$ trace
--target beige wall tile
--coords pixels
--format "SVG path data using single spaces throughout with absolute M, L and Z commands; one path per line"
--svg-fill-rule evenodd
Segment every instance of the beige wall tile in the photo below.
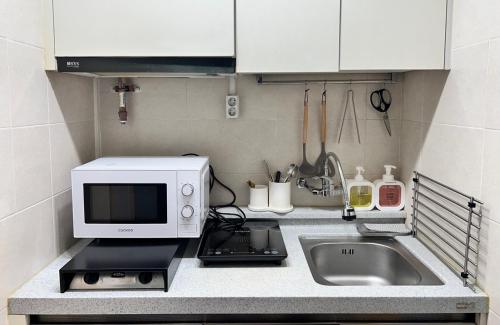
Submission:
M 12 147 L 12 133 L 10 129 L 0 129 L 0 179 L 2 180 L 0 183 L 0 220 L 7 215 L 13 212 L 15 207 L 15 192 L 13 191 L 14 185 L 14 163 Z
M 71 176 L 70 172 L 72 168 L 87 162 L 94 158 L 94 138 L 93 121 L 83 122 L 65 124 L 58 124 L 50 126 L 51 151 L 52 189 L 53 193 L 58 193 L 71 187 Z
M 473 195 L 479 196 L 481 189 L 481 165 L 484 131 L 479 129 L 433 124 L 428 131 L 424 131 L 424 139 L 419 168 L 422 173 L 441 181 L 448 185 Z
M 39 126 L 37 127 L 14 128 L 12 132 L 13 141 L 14 163 L 15 190 L 16 196 L 16 207 L 18 210 L 27 207 L 47 198 L 51 195 L 50 149 L 49 142 L 49 126 Z
M 500 224 L 490 220 L 489 225 L 487 247 L 487 262 L 485 274 L 485 285 L 484 289 L 490 298 L 490 309 L 500 314 L 500 280 L 498 276 L 500 272 L 500 260 L 498 257 L 498 250 L 500 246 Z
M 6 306 L 8 295 L 56 257 L 54 241 L 53 213 L 52 208 L 52 199 L 41 202 L 38 204 L 0 221 L 0 269 L 2 272 L 0 275 L 0 308 Z
M 1 36 L 5 37 L 7 32 L 7 0 L 0 0 L 0 36 Z
M 500 40 L 490 41 L 488 66 L 487 85 L 487 89 L 486 93 L 487 99 L 486 103 L 487 107 L 485 123 L 485 127 L 489 128 L 500 129 Z
M 487 62 L 488 64 L 488 42 L 484 42 L 473 46 L 457 49 L 452 52 L 452 69 L 443 90 L 439 104 L 439 108 L 435 111 L 433 122 L 465 126 L 480 127 L 484 126 L 485 107 L 486 103 L 485 97 Z
M 402 119 L 404 120 L 420 122 L 422 119 L 422 110 L 423 100 L 425 95 L 423 91 L 424 76 L 424 72 L 420 71 L 407 72 L 404 77 L 403 104 Z
M 6 307 L 2 307 L 1 309 L 0 307 L 0 325 L 7 325 L 7 309 Z
M 93 83 L 92 78 L 63 74 L 52 72 L 48 72 L 48 82 L 49 118 L 49 123 L 57 123 L 64 122 L 69 123 L 74 122 L 93 121 Z
M 454 2 L 453 14 L 452 43 L 453 48 L 461 47 L 479 42 L 488 39 L 489 33 L 489 25 L 491 22 L 489 18 L 489 7 L 488 0 L 461 0 Z
M 7 47 L 10 85 L 10 103 L 12 118 L 12 124 L 15 126 L 21 126 L 47 123 L 48 119 L 47 86 L 47 78 L 42 68 L 43 50 L 18 43 L 9 42 Z
M 71 191 L 72 190 L 68 190 L 55 196 L 54 197 L 54 212 L 55 234 L 55 246 L 57 254 L 61 254 L 76 242 L 73 236 L 72 208 Z
M 9 84 L 8 73 L 7 50 L 7 41 L 0 38 L 0 127 L 7 127 L 11 125 L 10 107 L 9 98 Z
M 38 46 L 42 46 L 42 30 L 41 26 L 42 14 L 41 16 L 42 8 L 42 1 L 38 0 L 6 0 L 6 14 L 4 18 L 6 19 L 5 23 L 7 31 L 6 36 L 10 39 Z
M 417 122 L 409 121 L 402 121 L 401 138 L 401 158 L 401 179 L 408 184 L 409 184 L 413 176 L 412 171 L 417 170 L 420 155 L 420 151 L 422 147 L 422 127 L 421 123 Z
M 489 37 L 491 39 L 500 37 L 500 20 L 497 18 L 500 17 L 500 2 L 496 0 L 487 0 L 488 16 Z
M 273 109 L 273 107 L 268 105 L 270 101 L 269 96 L 272 100 L 272 94 L 265 95 L 268 91 L 272 93 L 268 87 L 269 86 L 264 86 L 258 85 L 254 76 L 249 75 L 247 76 L 242 76 L 237 78 L 237 93 L 240 97 L 240 117 L 246 119 L 262 119 L 264 118 L 274 120 L 277 118 L 277 110 Z M 270 85 L 271 90 L 276 88 Z
M 132 79 L 130 82 L 140 87 L 142 91 L 131 94 L 127 94 L 127 108 L 129 119 L 186 119 L 189 117 L 186 100 L 186 80 L 175 78 L 151 78 L 152 80 L 148 80 L 148 78 L 141 78 L 137 79 Z M 117 116 L 119 100 L 118 95 L 108 88 L 106 83 L 106 89 L 101 88 L 100 98 L 101 102 L 100 118 L 109 119 L 118 120 Z M 159 81 L 157 85 L 153 80 Z
M 8 318 L 7 320 L 8 314 L 6 306 L 5 308 L 0 309 L 0 325 L 7 325 L 8 323 Z
M 401 121 L 391 120 L 392 137 L 388 135 L 386 128 L 382 120 L 366 120 L 366 126 L 367 140 L 364 145 L 365 149 L 365 161 L 364 165 L 367 174 L 373 174 L 381 176 L 385 170 L 384 170 L 383 166 L 387 164 L 394 165 L 399 167 L 400 149 L 400 142 L 399 144 L 400 135 Z M 394 174 L 399 176 L 399 170 L 395 170 Z
M 340 144 L 338 138 L 340 130 L 340 121 L 330 121 L 328 124 L 328 135 L 326 147 L 327 152 L 331 151 L 335 152 L 341 161 L 343 169 L 346 174 L 354 174 L 356 166 L 363 166 L 367 170 L 373 170 L 377 166 L 373 166 L 370 161 L 365 159 L 366 144 L 369 142 L 367 135 L 367 125 L 368 121 L 362 119 L 358 120 L 358 128 L 359 128 L 361 144 L 358 141 L 356 129 L 354 120 L 345 120 Z M 312 156 L 315 160 L 320 153 L 319 139 L 317 144 L 311 148 L 317 148 L 315 152 L 316 156 Z
M 488 316 L 488 325 L 500 325 L 500 315 L 495 312 L 492 310 L 490 310 Z
M 421 73 L 423 73 L 423 77 L 420 94 L 422 102 L 422 122 L 429 123 L 433 121 L 440 104 L 443 94 L 444 88 L 448 79 L 449 71 L 426 71 Z M 450 114 L 454 114 L 453 112 Z
M 187 101 L 186 112 L 189 119 L 225 119 L 225 98 L 228 94 L 229 84 L 227 78 L 207 78 L 203 79 L 187 79 Z
M 486 130 L 485 135 L 484 155 L 483 164 L 483 176 L 481 196 L 485 203 L 486 213 L 487 217 L 495 221 L 500 223 L 500 208 L 498 205 L 498 198 L 500 191 L 500 152 L 499 148 L 500 140 L 500 131 Z

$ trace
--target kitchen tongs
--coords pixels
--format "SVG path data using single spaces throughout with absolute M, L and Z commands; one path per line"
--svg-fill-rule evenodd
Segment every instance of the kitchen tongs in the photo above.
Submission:
M 339 143 L 340 143 L 344 124 L 348 107 L 350 100 L 352 103 L 353 115 L 355 123 L 357 133 L 358 143 L 361 144 L 359 129 L 357 115 L 355 106 L 353 90 L 349 89 L 347 93 L 347 96 L 344 109 L 343 116 L 339 133 L 338 142 Z

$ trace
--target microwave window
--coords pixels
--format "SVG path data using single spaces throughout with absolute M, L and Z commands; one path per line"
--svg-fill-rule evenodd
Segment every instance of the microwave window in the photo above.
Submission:
M 84 184 L 84 204 L 85 222 L 89 224 L 152 224 L 167 223 L 167 184 L 123 184 Z

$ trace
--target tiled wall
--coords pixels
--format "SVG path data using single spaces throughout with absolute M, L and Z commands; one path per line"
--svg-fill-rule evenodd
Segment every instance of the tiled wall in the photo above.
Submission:
M 117 118 L 118 96 L 111 91 L 116 79 L 100 79 L 100 103 L 99 114 L 103 155 L 176 155 L 193 152 L 209 156 L 218 177 L 236 191 L 239 205 L 248 205 L 248 188 L 245 182 L 250 179 L 258 183 L 266 181 L 262 159 L 268 160 L 271 166 L 283 170 L 292 162 L 299 164 L 302 158 L 302 128 L 304 85 L 257 85 L 255 76 L 240 76 L 237 81 L 237 92 L 240 97 L 241 114 L 239 119 L 229 120 L 225 119 L 225 98 L 229 87 L 227 79 L 183 79 L 147 78 L 133 79 L 132 82 L 140 86 L 142 91 L 129 96 L 129 122 L 127 126 L 120 125 Z M 362 145 L 358 144 L 350 111 L 346 120 L 342 141 L 338 145 L 337 138 L 348 87 L 347 85 L 328 85 L 328 136 L 326 149 L 335 151 L 340 157 L 346 172 L 352 174 L 356 165 L 364 165 L 369 179 L 379 178 L 383 171 L 383 164 L 390 163 L 399 166 L 400 122 L 402 103 L 402 84 L 385 85 L 392 91 L 393 101 L 390 112 L 393 136 L 388 137 L 381 115 L 371 108 L 368 97 L 370 91 L 384 85 L 352 85 L 359 122 Z M 310 113 L 308 153 L 308 160 L 314 163 L 319 153 L 319 104 L 322 85 L 310 85 Z M 304 191 L 294 187 L 292 199 L 295 205 L 332 205 L 332 199 L 316 198 Z M 228 196 L 216 191 L 212 197 L 212 202 L 226 201 Z
M 481 235 L 482 245 L 480 263 L 480 284 L 490 296 L 490 305 L 489 324 L 496 325 L 500 324 L 500 235 L 500 210 L 498 203 L 500 188 L 500 22 L 500 2 L 495 0 L 463 0 L 454 2 L 452 68 L 451 72 L 413 72 L 405 74 L 404 105 L 402 116 L 401 162 L 403 170 L 403 178 L 409 181 L 411 171 L 417 169 L 446 183 L 476 196 L 485 202 L 484 216 Z
M 0 287 L 0 324 L 6 324 L 7 296 L 14 290 L 51 261 L 72 243 L 70 184 L 69 172 L 71 167 L 93 158 L 94 153 L 93 98 L 92 80 L 68 75 L 46 74 L 42 67 L 43 50 L 41 46 L 41 1 L 29 0 L 0 0 Z

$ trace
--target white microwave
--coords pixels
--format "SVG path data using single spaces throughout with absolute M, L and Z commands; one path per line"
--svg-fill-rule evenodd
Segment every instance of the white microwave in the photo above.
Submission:
M 71 171 L 72 187 L 74 238 L 199 238 L 209 211 L 209 163 L 207 157 L 107 157 L 98 159 L 75 168 Z

